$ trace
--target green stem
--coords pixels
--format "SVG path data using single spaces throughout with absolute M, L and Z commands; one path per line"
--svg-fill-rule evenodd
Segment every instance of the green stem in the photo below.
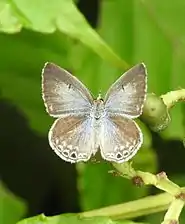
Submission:
M 176 184 L 169 180 L 165 172 L 162 172 L 156 175 L 146 172 L 138 171 L 134 170 L 131 164 L 131 163 L 127 162 L 122 164 L 113 163 L 112 165 L 115 167 L 119 174 L 133 180 L 137 185 L 153 185 L 157 188 L 162 190 L 168 193 L 173 199 L 169 208 L 166 214 L 162 223 L 163 224 L 165 224 L 178 223 L 178 219 L 180 215 L 182 209 L 185 203 L 185 189 L 180 187 Z M 149 201 L 145 204 L 149 205 Z
M 165 215 L 164 219 L 165 220 L 161 223 L 164 224 L 179 223 L 179 217 L 182 210 L 185 202 L 183 200 L 179 199 L 174 199 L 176 200 L 173 200 Z
M 112 164 L 116 169 L 119 175 L 123 176 L 134 181 L 138 185 L 153 185 L 162 190 L 166 191 L 168 193 L 161 194 L 154 196 L 145 197 L 145 198 L 117 205 L 85 212 L 80 214 L 82 217 L 103 216 L 107 216 L 113 219 L 125 219 L 132 218 L 153 213 L 161 211 L 166 210 L 171 202 L 171 206 L 165 216 L 163 224 L 168 224 L 167 220 L 171 220 L 176 217 L 178 217 L 184 204 L 185 199 L 184 188 L 181 188 L 167 178 L 166 173 L 162 172 L 156 175 L 146 172 L 138 171 L 134 170 L 131 163 L 127 162 L 122 164 L 114 163 Z
M 147 172 L 137 171 L 132 168 L 131 163 L 127 162 L 122 164 L 114 163 L 112 164 L 120 174 L 121 175 L 133 180 L 133 182 L 135 178 L 140 178 L 140 182 L 143 184 L 148 185 L 153 185 L 158 188 L 169 193 L 170 194 L 174 196 L 180 193 L 181 192 L 181 188 L 177 185 L 168 179 L 165 173 L 163 172 L 162 172 L 157 175 L 152 174 Z
M 185 89 L 178 89 L 180 90 L 171 91 L 161 96 L 161 97 L 163 100 L 168 109 L 169 109 L 174 106 L 177 102 L 184 101 L 185 101 Z
M 88 217 L 101 216 L 110 217 L 110 218 L 115 220 L 122 219 L 128 219 L 137 217 L 154 213 L 166 210 L 170 204 L 173 200 L 172 196 L 166 193 L 163 193 L 158 195 L 145 197 L 145 198 L 137 200 L 124 203 L 123 204 L 115 205 L 94 210 L 89 211 L 81 213 L 80 214 L 81 217 Z

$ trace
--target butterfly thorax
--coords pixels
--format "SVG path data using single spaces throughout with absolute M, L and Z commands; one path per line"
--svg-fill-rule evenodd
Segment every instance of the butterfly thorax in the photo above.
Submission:
M 91 110 L 90 116 L 96 119 L 97 120 L 98 120 L 103 117 L 105 116 L 105 110 L 104 101 L 101 99 L 97 99 L 95 100 L 94 100 L 92 109 Z

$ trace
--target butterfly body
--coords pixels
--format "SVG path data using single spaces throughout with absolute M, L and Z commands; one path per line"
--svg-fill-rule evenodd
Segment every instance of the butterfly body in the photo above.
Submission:
M 106 114 L 104 102 L 102 99 L 96 99 L 98 100 L 94 100 L 93 103 L 91 111 L 90 116 L 95 119 L 98 120 L 104 117 L 105 115 L 106 117 Z
M 42 87 L 43 99 L 48 113 L 52 116 L 57 118 L 50 130 L 48 136 L 50 145 L 57 155 L 67 162 L 73 163 L 83 161 L 88 161 L 92 155 L 96 154 L 99 148 L 102 158 L 108 161 L 120 163 L 127 161 L 133 157 L 141 146 L 143 139 L 142 133 L 140 129 L 133 119 L 139 117 L 141 114 L 146 95 L 147 88 L 146 69 L 143 63 L 136 65 L 120 77 L 108 90 L 104 100 L 99 96 L 95 101 L 87 88 L 74 76 L 65 70 L 52 63 L 46 63 L 42 75 Z

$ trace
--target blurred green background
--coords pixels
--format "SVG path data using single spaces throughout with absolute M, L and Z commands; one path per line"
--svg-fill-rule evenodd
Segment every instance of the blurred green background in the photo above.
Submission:
M 48 145 L 47 134 L 53 119 L 46 114 L 41 95 L 41 71 L 45 62 L 52 61 L 76 75 L 91 91 L 96 97 L 100 91 L 104 94 L 113 81 L 123 73 L 127 67 L 143 61 L 147 65 L 149 91 L 160 95 L 172 90 L 185 87 L 185 0 L 168 1 L 152 0 L 80 0 L 76 1 L 66 0 L 31 0 L 0 0 L 0 139 L 0 175 L 1 179 L 0 196 L 0 224 L 12 224 L 23 218 L 43 213 L 50 215 L 72 212 L 77 212 L 92 209 L 136 199 L 159 192 L 155 189 L 150 187 L 137 188 L 128 180 L 118 177 L 114 177 L 107 172 L 112 169 L 110 165 L 104 162 L 97 164 L 83 164 L 76 167 L 63 161 L 54 154 Z M 133 166 L 141 170 L 155 173 L 164 170 L 171 179 L 181 186 L 185 186 L 185 151 L 182 141 L 185 136 L 185 107 L 182 102 L 170 110 L 172 121 L 168 128 L 161 133 L 152 133 L 145 125 L 141 124 L 144 135 L 144 145 L 133 160 Z M 152 223 L 160 223 L 163 213 L 140 218 L 135 220 Z M 185 222 L 185 215 L 182 213 L 181 220 Z M 97 33 L 92 28 L 96 29 Z

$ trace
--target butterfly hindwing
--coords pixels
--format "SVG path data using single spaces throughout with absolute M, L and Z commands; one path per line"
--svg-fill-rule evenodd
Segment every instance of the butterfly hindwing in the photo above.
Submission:
M 108 118 L 104 118 L 102 124 L 102 129 L 100 137 L 100 142 L 101 154 L 104 159 L 110 161 L 120 163 L 125 162 L 132 158 L 136 153 L 140 147 L 143 141 L 143 138 L 142 133 L 140 129 L 136 123 L 132 120 L 125 117 L 119 116 L 111 116 Z
M 62 118 L 58 118 L 54 123 L 49 132 L 49 142 L 51 147 L 59 157 L 68 162 L 74 163 L 77 162 L 84 161 L 84 162 L 90 159 L 91 155 L 95 153 L 97 150 L 95 146 L 94 130 L 91 126 L 92 120 L 88 118 L 81 116 L 69 116 Z

